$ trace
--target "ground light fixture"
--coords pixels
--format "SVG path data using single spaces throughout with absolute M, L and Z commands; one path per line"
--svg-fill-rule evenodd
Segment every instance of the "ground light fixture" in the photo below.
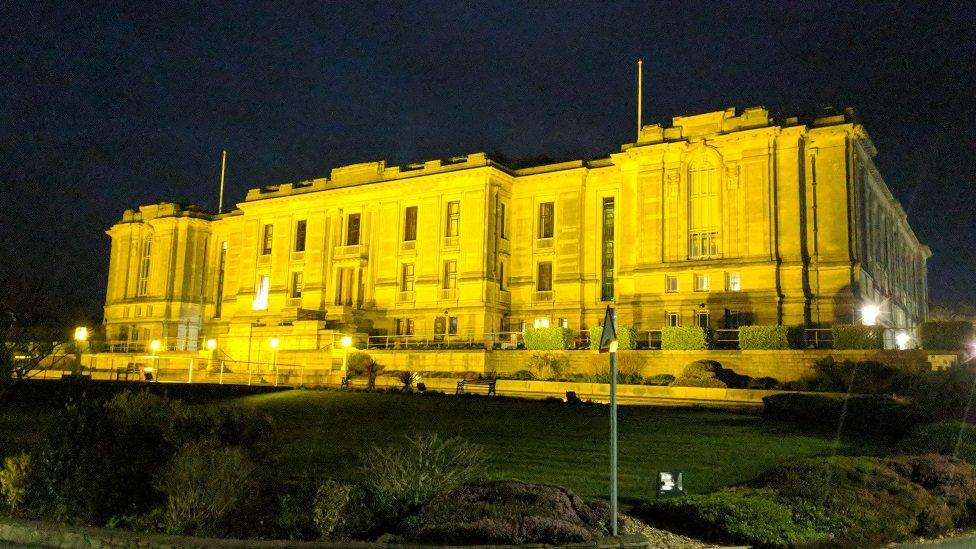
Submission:
M 896 335 L 896 345 L 899 350 L 907 350 L 912 339 L 911 335 L 905 331 L 899 331 Z
M 343 348 L 349 348 L 352 344 L 352 340 L 351 336 L 342 336 L 340 343 Z
M 862 306 L 860 311 L 863 325 L 868 326 L 875 326 L 881 314 L 881 309 L 878 305 L 870 303 L 862 305 Z

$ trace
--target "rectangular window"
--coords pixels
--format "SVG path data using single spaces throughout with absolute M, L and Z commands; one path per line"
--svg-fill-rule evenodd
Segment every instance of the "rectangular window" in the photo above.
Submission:
M 290 297 L 294 299 L 301 298 L 304 284 L 303 271 L 297 271 L 292 273 L 292 280 Z
M 726 278 L 727 282 L 726 287 L 727 291 L 734 292 L 739 292 L 741 289 L 740 273 L 736 272 L 728 272 Z
M 539 221 L 538 238 L 543 239 L 552 238 L 554 233 L 554 202 L 547 202 L 545 203 L 541 203 L 539 209 Z
M 506 222 L 506 206 L 504 202 L 499 201 L 499 217 L 498 221 L 499 229 L 499 235 L 501 239 L 507 239 Z
M 710 290 L 710 277 L 705 274 L 696 274 L 694 277 L 694 290 L 697 292 L 705 292 Z
M 294 252 L 304 252 L 306 245 L 306 230 L 307 224 L 306 220 L 299 220 L 296 224 L 295 241 Z
M 221 249 L 218 264 L 217 282 L 216 286 L 215 305 L 215 318 L 220 318 L 222 309 L 222 301 L 224 281 L 224 275 L 226 266 L 227 250 L 227 242 L 225 241 L 221 243 Z
M 457 335 L 458 331 L 458 318 L 453 316 L 448 318 L 448 335 Z
M 671 311 L 665 313 L 665 326 L 674 327 L 680 326 L 680 313 Z
M 414 263 L 404 263 L 401 267 L 400 291 L 405 292 L 414 292 Z
M 151 270 L 152 238 L 150 235 L 143 241 L 142 258 L 140 264 L 137 291 L 137 296 L 144 296 L 148 295 L 149 281 Z
M 416 241 L 417 229 L 417 222 L 418 206 L 410 206 L 405 209 L 404 226 L 403 241 L 408 242 Z
M 544 291 L 552 291 L 552 262 L 539 262 L 537 268 L 537 291 L 543 292 Z
M 446 218 L 446 228 L 445 237 L 455 237 L 459 236 L 460 220 L 460 201 L 452 201 L 447 203 Z
M 395 324 L 395 335 L 414 335 L 414 319 L 408 318 L 402 318 L 400 319 L 396 319 Z
M 695 316 L 696 326 L 707 329 L 709 326 L 709 311 L 696 311 Z
M 504 262 L 499 262 L 499 273 L 498 275 L 499 289 L 504 291 L 506 287 L 505 282 L 505 266 Z
M 270 275 L 260 275 L 259 277 L 254 299 L 252 303 L 252 310 L 268 310 L 268 301 L 270 282 Z
M 665 293 L 678 293 L 679 289 L 678 277 L 669 275 L 665 277 Z
M 725 327 L 728 329 L 734 329 L 739 328 L 742 324 L 742 314 L 737 310 L 725 309 Z
M 601 301 L 614 301 L 614 197 L 604 197 L 602 203 L 602 265 L 601 288 Z
M 262 242 L 261 255 L 267 255 L 271 254 L 272 250 L 273 236 L 273 224 L 265 224 L 263 228 L 263 237 Z
M 357 213 L 355 214 L 349 214 L 347 220 L 346 246 L 358 245 L 360 242 L 360 222 L 361 216 Z
M 457 260 L 449 260 L 444 262 L 444 268 L 443 289 L 455 289 L 457 282 Z

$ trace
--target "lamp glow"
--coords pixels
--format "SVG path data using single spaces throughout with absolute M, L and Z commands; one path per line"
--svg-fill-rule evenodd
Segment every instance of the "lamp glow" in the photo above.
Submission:
M 344 348 L 349 348 L 352 344 L 352 340 L 351 336 L 343 336 L 340 341 L 341 346 Z
M 875 304 L 866 304 L 861 307 L 862 324 L 866 326 L 872 326 L 876 325 L 877 321 L 881 314 L 881 310 L 879 306 Z
M 910 343 L 912 338 L 910 334 L 904 331 L 899 331 L 896 336 L 896 344 L 899 350 L 906 350 Z
M 277 349 L 279 346 L 279 342 L 278 338 L 274 337 L 269 340 L 269 347 L 272 349 Z
M 150 348 L 153 353 L 154 353 L 158 352 L 161 348 L 161 342 L 158 340 L 152 340 L 150 343 Z
M 87 340 L 88 336 L 88 331 L 87 327 L 80 326 L 75 328 L 74 333 L 74 340 L 79 342 L 83 342 Z
M 535 329 L 542 328 L 549 328 L 550 322 L 548 318 L 539 318 L 534 321 L 533 325 Z
M 207 340 L 206 345 L 207 349 L 211 351 L 214 351 L 217 347 L 217 340 L 212 338 Z

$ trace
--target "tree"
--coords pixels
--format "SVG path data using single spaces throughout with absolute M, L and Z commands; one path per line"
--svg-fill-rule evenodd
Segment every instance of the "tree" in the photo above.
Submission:
M 367 376 L 367 389 L 372 391 L 375 387 L 375 381 L 378 374 L 382 371 L 384 367 L 375 361 L 368 353 L 361 351 L 354 351 L 348 356 L 347 363 L 347 367 L 349 375 L 363 376 Z
M 44 363 L 66 342 L 71 342 L 69 331 L 71 324 L 73 307 L 68 305 L 68 298 L 64 293 L 53 290 L 42 280 L 31 280 L 27 278 L 8 274 L 0 276 L 0 397 L 11 387 L 44 367 Z M 74 353 L 74 348 L 66 350 Z

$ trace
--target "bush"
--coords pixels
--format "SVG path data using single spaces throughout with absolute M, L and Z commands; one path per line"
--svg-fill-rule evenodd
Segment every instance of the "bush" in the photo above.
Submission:
M 637 330 L 632 326 L 618 326 L 616 328 L 618 341 L 618 350 L 632 350 L 637 349 L 639 338 Z M 598 350 L 603 328 L 602 326 L 594 326 L 589 329 L 589 335 L 590 343 L 589 348 L 592 350 Z
M 848 361 L 836 362 L 831 355 L 815 361 L 811 370 L 795 383 L 796 388 L 804 390 L 828 392 L 848 392 L 862 394 L 895 394 L 912 385 L 912 376 L 885 364 L 874 361 Z
M 699 360 L 686 365 L 679 376 L 672 382 L 670 386 L 681 387 L 727 388 L 740 388 L 745 387 L 750 377 L 737 374 L 732 370 L 723 368 L 718 362 L 709 360 Z
M 402 389 L 405 393 L 410 390 L 416 378 L 416 373 L 409 371 L 402 371 L 397 373 L 395 377 L 402 385 Z
M 528 366 L 533 375 L 533 379 L 548 380 L 557 380 L 562 379 L 569 363 L 568 358 L 564 355 L 553 352 L 535 352 L 530 355 Z
M 832 333 L 833 348 L 838 350 L 851 349 L 884 349 L 884 327 L 880 326 L 846 325 L 833 325 L 831 329 Z
M 843 416 L 843 430 L 849 433 L 856 433 L 891 440 L 900 439 L 915 426 L 927 420 L 927 414 L 916 406 L 902 403 L 887 396 L 873 395 L 855 395 L 847 398 L 846 412 L 844 405 L 846 399 L 823 395 L 795 393 L 785 393 L 763 397 L 764 413 L 770 418 L 794 422 L 804 426 L 835 433 Z
M 906 387 L 906 393 L 911 396 L 913 402 L 928 413 L 935 420 L 956 420 L 964 418 L 970 422 L 976 422 L 976 409 L 970 406 L 970 393 L 975 382 L 976 373 L 966 365 L 958 365 L 944 370 L 927 372 L 914 377 L 911 384 Z
M 918 426 L 898 444 L 897 452 L 904 454 L 938 454 L 954 456 L 976 466 L 976 426 L 958 421 L 944 421 Z
M 523 340 L 525 344 L 525 348 L 529 350 L 563 350 L 572 348 L 573 344 L 573 332 L 569 328 L 557 327 L 551 327 L 549 328 L 526 328 L 523 334 Z
M 674 375 L 668 374 L 658 374 L 645 379 L 644 382 L 645 385 L 658 386 L 666 386 L 671 384 L 676 379 Z
M 228 521 L 243 509 L 257 486 L 253 478 L 255 467 L 244 451 L 236 447 L 222 447 L 213 439 L 187 443 L 177 451 L 172 460 L 162 467 L 156 476 L 156 488 L 166 497 L 164 521 L 169 533 L 200 535 L 217 535 L 226 531 Z
M 374 527 L 375 517 L 366 504 L 366 494 L 359 486 L 328 479 L 318 489 L 313 506 L 313 520 L 321 539 L 338 541 L 347 540 L 363 535 Z
M 711 388 L 728 388 L 728 385 L 722 381 L 716 378 L 700 378 L 680 376 L 671 382 L 670 386 L 675 387 L 688 387 Z
M 26 452 L 13 456 L 9 456 L 4 459 L 4 465 L 0 472 L 0 493 L 3 497 L 7 508 L 12 514 L 18 514 L 27 492 L 28 474 L 30 467 L 30 457 Z
M 774 390 L 780 388 L 781 384 L 776 378 L 765 376 L 766 377 L 750 378 L 747 383 L 746 388 L 750 389 L 769 390 Z
M 709 348 L 710 340 L 710 334 L 707 329 L 696 326 L 688 327 L 667 326 L 662 329 L 662 350 L 701 350 Z
M 609 519 L 608 504 L 601 502 L 586 502 L 572 492 L 560 487 L 525 483 L 507 480 L 480 483 L 462 486 L 434 499 L 417 513 L 404 521 L 404 537 L 410 541 L 428 544 L 500 544 L 509 545 L 542 544 L 560 545 L 586 542 L 606 533 L 603 526 Z
M 514 380 L 535 380 L 535 375 L 530 371 L 525 369 L 516 371 L 511 374 L 510 378 Z
M 772 350 L 797 348 L 799 330 L 787 326 L 777 325 L 759 325 L 755 326 L 743 326 L 738 329 L 738 337 L 740 350 L 759 349 Z
M 347 370 L 349 375 L 358 376 L 367 376 L 367 390 L 371 390 L 375 389 L 375 382 L 376 378 L 383 369 L 383 366 L 378 363 L 367 353 L 363 351 L 354 351 L 347 356 Z
M 974 328 L 972 323 L 968 321 L 929 321 L 921 324 L 920 332 L 922 348 L 928 350 L 939 350 L 954 351 L 966 349 L 974 340 Z
M 386 519 L 395 521 L 415 511 L 435 497 L 474 479 L 482 473 L 485 459 L 482 449 L 457 437 L 442 441 L 435 433 L 428 435 L 406 436 L 404 442 L 381 447 L 375 445 L 361 457 L 363 485 L 375 501 L 377 511 Z
M 296 482 L 282 486 L 283 493 L 278 496 L 277 506 L 278 510 L 274 523 L 275 528 L 274 537 L 279 539 L 300 540 L 309 540 L 319 537 L 318 529 L 314 522 L 314 507 L 320 483 L 312 476 L 304 476 Z

